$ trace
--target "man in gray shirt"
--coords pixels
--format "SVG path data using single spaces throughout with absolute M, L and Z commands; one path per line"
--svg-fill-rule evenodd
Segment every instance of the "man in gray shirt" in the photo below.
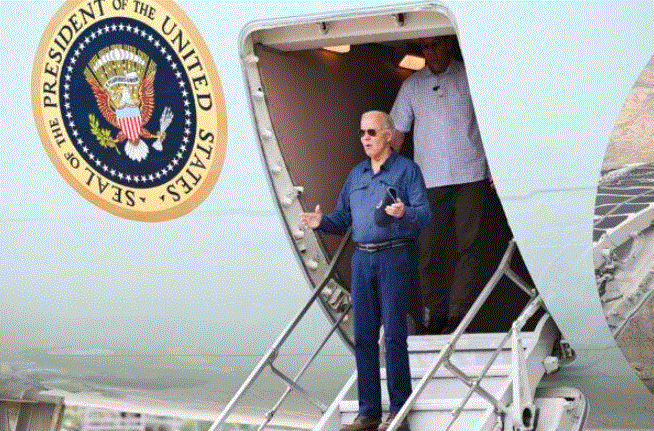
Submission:
M 452 58 L 454 35 L 422 38 L 420 42 L 427 65 L 405 80 L 401 86 L 390 114 L 398 131 L 394 147 L 399 150 L 405 134 L 413 129 L 414 159 L 422 170 L 435 222 L 421 232 L 419 239 L 419 282 L 422 301 L 426 312 L 427 328 L 422 327 L 423 317 L 415 314 L 416 332 L 444 333 L 453 331 L 466 313 L 474 300 L 474 292 L 477 286 L 480 261 L 478 240 L 489 181 L 489 171 L 470 95 L 467 78 L 463 63 Z M 443 269 L 446 234 L 453 223 L 456 240 L 456 253 L 454 274 L 450 290 L 446 290 L 446 278 Z

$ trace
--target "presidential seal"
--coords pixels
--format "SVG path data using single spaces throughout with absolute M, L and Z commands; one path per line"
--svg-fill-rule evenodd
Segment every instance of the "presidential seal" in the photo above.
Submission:
M 167 0 L 69 0 L 59 10 L 43 34 L 34 63 L 32 76 L 33 112 L 41 140 L 53 164 L 70 185 L 89 201 L 112 214 L 135 220 L 158 221 L 176 218 L 193 210 L 209 195 L 218 177 L 225 155 L 227 132 L 225 104 L 220 81 L 206 45 L 189 19 L 175 4 Z

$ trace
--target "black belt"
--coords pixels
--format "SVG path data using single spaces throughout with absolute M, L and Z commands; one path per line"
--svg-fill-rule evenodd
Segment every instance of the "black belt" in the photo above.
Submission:
M 415 244 L 413 239 L 398 239 L 376 243 L 359 243 L 357 246 L 358 249 L 363 251 L 372 252 L 383 250 L 389 248 L 411 245 Z

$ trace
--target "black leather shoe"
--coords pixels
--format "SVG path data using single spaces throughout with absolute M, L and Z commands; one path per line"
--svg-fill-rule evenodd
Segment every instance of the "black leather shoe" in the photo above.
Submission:
M 389 427 L 396 415 L 395 413 L 391 413 L 379 426 L 376 431 L 386 431 Z M 404 419 L 400 424 L 400 425 L 397 429 L 397 431 L 410 431 L 409 429 L 409 425 L 406 417 Z
M 380 418 L 375 418 L 362 415 L 358 415 L 351 424 L 346 424 L 341 427 L 340 431 L 357 431 L 372 430 L 376 430 L 380 423 Z

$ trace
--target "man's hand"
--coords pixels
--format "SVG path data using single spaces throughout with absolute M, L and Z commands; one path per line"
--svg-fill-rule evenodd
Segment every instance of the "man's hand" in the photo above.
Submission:
M 323 216 L 323 212 L 321 210 L 319 205 L 316 205 L 314 212 L 310 213 L 300 213 L 300 220 L 306 228 L 315 229 L 320 225 Z
M 404 216 L 405 212 L 405 206 L 403 202 L 398 198 L 396 202 L 393 204 L 389 205 L 385 207 L 385 212 L 389 215 L 398 219 L 400 219 Z

